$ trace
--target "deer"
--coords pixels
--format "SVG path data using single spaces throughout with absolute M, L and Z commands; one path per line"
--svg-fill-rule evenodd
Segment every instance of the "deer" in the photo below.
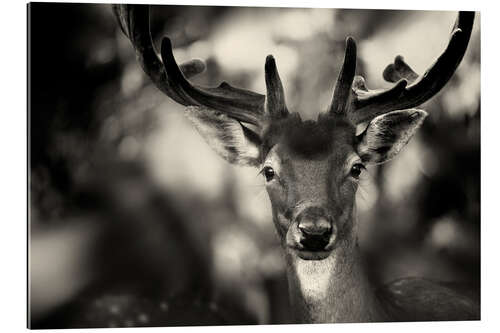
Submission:
M 150 7 L 146 5 L 114 5 L 113 11 L 124 34 L 130 39 L 139 64 L 159 90 L 169 98 L 185 107 L 185 115 L 213 150 L 231 164 L 257 167 L 262 175 L 272 208 L 273 221 L 285 258 L 290 301 L 295 323 L 383 322 L 399 321 L 476 320 L 480 318 L 479 304 L 443 284 L 423 278 L 402 278 L 381 286 L 375 286 L 367 277 L 358 243 L 355 199 L 360 175 L 369 164 L 381 164 L 394 158 L 412 138 L 427 116 L 427 111 L 416 108 L 437 94 L 453 76 L 467 49 L 474 21 L 474 12 L 459 12 L 446 48 L 423 75 L 419 75 L 399 56 L 383 70 L 383 78 L 394 85 L 387 89 L 368 89 L 363 77 L 356 74 L 357 47 L 354 38 L 346 37 L 344 60 L 333 91 L 331 102 L 326 112 L 320 113 L 316 120 L 302 120 L 299 113 L 289 111 L 275 60 L 271 54 L 265 60 L 266 95 L 232 86 L 225 82 L 216 87 L 204 87 L 192 84 L 188 79 L 204 71 L 206 65 L 200 60 L 190 60 L 178 65 L 174 57 L 171 40 L 167 37 L 162 38 L 160 53 L 156 51 L 150 29 Z M 357 125 L 366 127 L 357 135 Z

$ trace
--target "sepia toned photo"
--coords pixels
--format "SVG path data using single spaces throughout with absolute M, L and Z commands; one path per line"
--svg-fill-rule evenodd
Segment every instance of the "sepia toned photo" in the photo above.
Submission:
M 54 3 L 33 2 L 27 5 L 28 27 L 28 328 L 43 329 L 335 323 L 467 321 L 481 320 L 480 163 L 481 65 L 479 12 L 409 10 Z

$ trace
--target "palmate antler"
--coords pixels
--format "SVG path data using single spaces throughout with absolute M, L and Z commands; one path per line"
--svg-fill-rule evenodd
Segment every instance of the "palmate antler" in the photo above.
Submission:
M 265 96 L 254 92 L 233 87 L 223 81 L 218 87 L 210 88 L 197 86 L 190 83 L 186 78 L 202 72 L 206 68 L 201 60 L 192 60 L 178 66 L 173 56 L 170 38 L 163 38 L 161 46 L 161 60 L 157 55 L 150 32 L 150 5 L 113 5 L 113 10 L 122 30 L 132 43 L 136 51 L 136 55 L 141 66 L 160 90 L 175 101 L 185 106 L 204 106 L 221 112 L 238 121 L 260 126 L 264 113 Z
M 456 22 L 452 30 L 450 40 L 445 50 L 431 67 L 421 76 L 415 73 L 404 61 L 402 56 L 397 56 L 393 64 L 388 65 L 382 74 L 386 81 L 397 83 L 392 87 L 385 90 L 369 90 L 366 86 L 364 80 L 361 76 L 354 76 L 356 65 L 356 45 L 352 37 L 346 40 L 345 60 L 335 88 L 331 105 L 329 110 L 330 114 L 344 114 L 355 124 L 368 121 L 379 115 L 392 111 L 407 109 L 418 106 L 428 100 L 441 90 L 453 75 L 464 55 L 471 35 L 474 19 L 474 12 L 459 12 Z

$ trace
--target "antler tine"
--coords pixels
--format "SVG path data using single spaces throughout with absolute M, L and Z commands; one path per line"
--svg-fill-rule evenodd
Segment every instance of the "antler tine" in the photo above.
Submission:
M 343 115 L 347 113 L 348 104 L 350 100 L 351 90 L 352 85 L 355 73 L 357 56 L 357 52 L 355 40 L 351 37 L 347 37 L 346 42 L 346 47 L 344 59 L 344 62 L 335 86 L 331 104 L 329 110 L 329 114 Z
M 223 81 L 218 87 L 208 88 L 193 85 L 185 78 L 199 73 L 204 70 L 204 64 L 198 60 L 192 60 L 178 66 L 173 55 L 171 41 L 167 38 L 162 39 L 161 52 L 161 60 L 157 55 L 150 32 L 150 5 L 113 5 L 113 10 L 125 35 L 129 38 L 135 48 L 138 61 L 145 72 L 162 92 L 180 104 L 187 106 L 203 106 L 217 110 L 239 121 L 260 126 L 264 113 L 265 96 L 251 91 L 233 87 Z
M 381 114 L 396 110 L 408 109 L 420 105 L 439 92 L 452 76 L 463 58 L 471 35 L 474 19 L 474 12 L 462 12 L 458 14 L 448 45 L 444 51 L 434 63 L 422 76 L 418 76 L 404 61 L 402 56 L 397 56 L 393 64 L 387 66 L 383 73 L 385 81 L 397 82 L 392 88 L 385 90 L 367 90 L 362 77 L 356 77 L 353 86 L 352 108 L 348 116 L 356 124 L 370 120 Z
M 383 73 L 383 77 L 386 81 L 394 83 L 404 78 L 408 83 L 412 83 L 418 79 L 418 74 L 413 71 L 409 65 L 405 63 L 404 58 L 400 55 L 395 57 L 394 64 L 389 64 L 385 69 Z
M 267 95 L 267 111 L 271 118 L 277 119 L 286 117 L 289 113 L 286 104 L 285 100 L 284 91 L 279 75 L 274 57 L 270 55 L 266 57 L 265 70 L 265 76 Z

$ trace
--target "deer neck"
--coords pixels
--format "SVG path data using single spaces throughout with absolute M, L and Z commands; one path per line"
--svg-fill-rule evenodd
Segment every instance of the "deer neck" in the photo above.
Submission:
M 338 246 L 328 258 L 319 261 L 303 260 L 292 253 L 287 253 L 287 271 L 289 286 L 290 299 L 296 321 L 304 323 L 366 322 L 383 320 L 383 316 L 372 287 L 362 269 L 360 253 L 355 240 L 351 247 L 347 243 Z

